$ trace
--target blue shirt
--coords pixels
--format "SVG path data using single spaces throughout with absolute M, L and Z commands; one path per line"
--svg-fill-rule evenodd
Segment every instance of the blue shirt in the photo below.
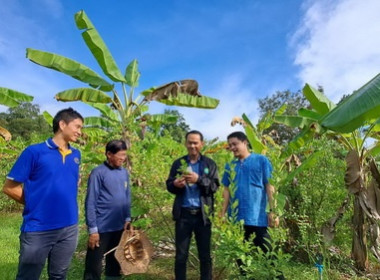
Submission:
M 23 222 L 21 228 L 21 232 L 43 231 L 62 228 L 78 223 L 78 214 L 77 195 L 79 176 L 79 167 L 81 156 L 78 150 L 69 146 L 69 150 L 66 153 L 60 150 L 51 138 L 43 143 L 35 144 L 28 147 L 23 151 L 15 163 L 7 177 L 10 180 L 23 183 L 23 188 L 25 203 L 23 214 Z
M 122 230 L 126 221 L 131 221 L 131 214 L 130 210 L 131 206 L 131 193 L 129 183 L 129 176 L 128 171 L 124 168 L 113 168 L 106 162 L 92 170 L 88 182 L 87 192 L 85 204 L 85 210 L 86 222 L 90 234 L 98 232 L 101 233 Z
M 185 190 L 183 198 L 182 207 L 191 208 L 199 208 L 201 207 L 200 196 L 200 190 L 197 184 L 193 184 L 191 185 L 187 184 L 185 188 Z M 198 159 L 198 161 L 194 163 L 188 162 L 188 166 L 191 167 L 191 170 L 199 175 L 200 175 L 200 170 L 199 172 L 200 166 L 200 162 Z
M 233 182 L 236 187 L 236 191 L 234 197 L 231 197 L 230 206 L 236 200 L 238 201 L 237 212 L 237 220 L 244 220 L 245 225 L 268 227 L 266 210 L 267 200 L 266 185 L 269 181 L 271 175 L 272 167 L 268 159 L 262 155 L 253 153 L 243 160 L 234 159 L 231 163 L 226 164 L 222 182 L 227 188 Z M 235 177 L 231 180 L 230 171 L 232 166 L 234 166 Z M 231 216 L 231 209 L 229 209 L 229 213 Z

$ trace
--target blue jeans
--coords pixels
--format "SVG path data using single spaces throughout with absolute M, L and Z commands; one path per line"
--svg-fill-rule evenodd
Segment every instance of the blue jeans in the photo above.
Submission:
M 78 240 L 78 225 L 74 225 L 54 230 L 34 232 L 21 232 L 20 237 L 20 251 L 18 271 L 16 280 L 37 280 L 39 279 L 47 258 L 48 264 L 47 270 L 49 276 L 49 280 L 66 279 L 66 275 L 71 261 L 72 256 L 76 248 Z

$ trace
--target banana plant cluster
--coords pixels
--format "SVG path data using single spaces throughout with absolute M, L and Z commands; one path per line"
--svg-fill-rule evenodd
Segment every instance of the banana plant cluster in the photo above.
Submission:
M 157 123 L 176 122 L 175 117 L 162 114 L 158 115 L 152 115 L 146 114 L 150 100 L 145 97 L 152 94 L 156 88 L 152 88 L 135 95 L 135 90 L 139 84 L 140 73 L 138 69 L 138 61 L 133 59 L 122 73 L 99 33 L 84 11 L 80 11 L 75 14 L 75 22 L 78 29 L 82 31 L 83 40 L 101 68 L 107 79 L 85 65 L 69 58 L 53 53 L 27 48 L 26 57 L 33 62 L 47 68 L 52 69 L 67 75 L 88 85 L 87 87 L 75 88 L 62 91 L 55 95 L 56 100 L 65 102 L 80 101 L 90 105 L 101 113 L 101 117 L 85 117 L 85 132 L 88 137 L 96 138 L 102 135 L 113 133 L 120 135 L 129 143 L 137 131 L 142 131 L 150 124 L 157 127 Z M 188 96 L 187 92 L 183 91 L 176 96 L 169 96 L 165 98 L 158 98 L 154 100 L 168 104 L 167 98 L 171 100 L 171 105 L 205 108 L 216 108 L 220 100 L 204 96 Z M 121 93 L 116 91 L 116 82 L 119 86 Z M 44 114 L 50 119 L 49 113 Z
M 275 121 L 293 127 L 297 127 L 303 130 L 289 144 L 284 152 L 289 155 L 293 153 L 314 137 L 323 133 L 328 135 L 343 145 L 348 152 L 346 158 L 347 167 L 345 177 L 345 182 L 348 192 L 354 196 L 353 238 L 352 257 L 358 269 L 365 271 L 368 267 L 367 238 L 367 228 L 369 231 L 370 249 L 376 258 L 380 261 L 380 230 L 378 224 L 380 217 L 380 177 L 375 158 L 380 152 L 380 73 L 340 103 L 336 105 L 321 92 L 306 84 L 302 92 L 310 103 L 312 108 L 304 108 L 299 110 L 297 116 L 288 116 L 278 113 L 275 117 Z M 332 227 L 328 230 L 332 233 L 336 230 Z

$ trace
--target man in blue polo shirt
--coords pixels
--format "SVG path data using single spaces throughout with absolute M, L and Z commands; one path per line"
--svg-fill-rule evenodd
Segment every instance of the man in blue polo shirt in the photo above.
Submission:
M 107 160 L 92 171 L 89 178 L 85 206 L 85 215 L 89 233 L 88 245 L 85 264 L 84 280 L 100 280 L 102 272 L 102 261 L 104 253 L 117 246 L 124 229 L 132 229 L 131 220 L 131 192 L 129 184 L 129 175 L 127 170 L 122 166 L 126 159 L 126 143 L 121 140 L 112 140 L 106 144 L 106 156 Z M 105 271 L 106 279 L 120 279 L 120 266 L 113 254 L 108 254 L 105 259 Z
M 203 146 L 203 136 L 201 132 L 194 130 L 186 133 L 186 146 L 188 154 L 174 161 L 173 163 L 166 183 L 168 191 L 176 195 L 173 206 L 173 217 L 175 221 L 175 244 L 176 248 L 175 265 L 175 280 L 186 280 L 186 267 L 190 243 L 193 231 L 194 232 L 200 263 L 200 280 L 212 280 L 212 265 L 210 252 L 211 242 L 211 222 L 207 216 L 213 212 L 214 206 L 214 194 L 219 186 L 219 181 L 217 167 L 213 160 L 201 154 L 201 150 Z M 205 212 L 207 207 L 208 213 Z
M 31 145 L 24 150 L 14 165 L 7 177 L 3 190 L 9 197 L 24 205 L 23 218 L 20 237 L 20 252 L 17 279 L 38 280 L 47 259 L 49 279 L 65 279 L 70 262 L 77 245 L 78 229 L 77 225 L 78 219 L 77 193 L 79 178 L 79 167 L 81 156 L 78 150 L 70 146 L 69 142 L 75 142 L 81 134 L 81 129 L 83 125 L 83 117 L 71 108 L 58 111 L 53 120 L 53 128 L 54 136 L 43 143 Z
M 222 214 L 224 216 L 227 210 L 231 216 L 231 209 L 227 208 L 237 199 L 238 203 L 236 217 L 238 221 L 243 220 L 244 226 L 245 240 L 248 241 L 252 234 L 256 234 L 253 240 L 255 246 L 259 247 L 265 252 L 271 250 L 270 239 L 267 229 L 268 226 L 277 226 L 279 221 L 272 212 L 274 187 L 268 182 L 271 176 L 272 168 L 270 161 L 262 155 L 249 152 L 249 143 L 246 135 L 242 132 L 235 132 L 230 134 L 227 138 L 229 149 L 234 155 L 235 159 L 230 163 L 226 164 L 222 182 L 225 187 L 223 194 L 224 200 Z M 236 188 L 234 198 L 230 194 L 229 187 L 233 183 Z M 270 213 L 266 212 L 267 206 L 269 202 Z M 281 274 L 278 279 L 284 279 Z M 231 179 L 231 173 L 235 175 Z M 242 264 L 239 259 L 238 264 Z M 231 172 L 232 168 L 235 171 Z

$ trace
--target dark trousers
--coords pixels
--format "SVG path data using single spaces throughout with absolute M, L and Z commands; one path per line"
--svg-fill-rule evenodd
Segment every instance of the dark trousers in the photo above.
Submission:
M 267 230 L 267 227 L 261 227 L 246 225 L 244 225 L 244 238 L 247 242 L 251 237 L 251 235 L 255 233 L 255 237 L 253 240 L 253 242 L 256 247 L 260 247 L 264 253 L 265 253 L 272 249 L 270 242 L 270 236 Z
M 100 246 L 93 249 L 87 248 L 87 252 L 86 256 L 85 265 L 84 280 L 100 280 L 102 272 L 102 262 L 104 253 L 118 246 L 123 230 L 111 232 L 100 233 Z M 107 254 L 105 260 L 105 275 L 112 277 L 120 277 L 120 272 L 121 268 L 118 262 L 114 256 L 114 252 L 110 252 L 112 253 Z
M 180 219 L 176 221 L 175 230 L 175 243 L 176 247 L 175 266 L 175 280 L 186 280 L 186 266 L 189 252 L 189 248 L 192 235 L 194 231 L 200 264 L 200 280 L 212 280 L 212 265 L 210 252 L 211 236 L 211 225 L 204 225 L 201 210 L 194 214 L 182 208 Z
M 246 241 L 250 240 L 251 236 L 255 233 L 255 237 L 253 240 L 254 245 L 257 247 L 261 248 L 264 253 L 268 253 L 267 252 L 272 250 L 272 249 L 271 243 L 270 245 L 271 239 L 267 229 L 267 227 L 260 227 L 256 226 L 244 225 L 244 237 L 245 241 Z M 285 279 L 281 272 L 280 271 L 280 275 L 276 277 L 278 278 L 276 279 Z M 237 260 L 239 267 L 243 264 L 241 260 Z M 245 275 L 245 271 L 241 268 L 240 269 L 242 275 Z
M 47 259 L 48 261 L 47 271 L 48 269 L 49 280 L 62 279 L 66 279 L 66 275 L 71 261 L 72 256 L 76 248 L 78 239 L 78 226 L 75 225 L 70 226 L 55 230 L 35 232 L 22 232 L 20 235 L 20 252 L 17 280 L 37 280 L 39 279 L 46 261 Z

